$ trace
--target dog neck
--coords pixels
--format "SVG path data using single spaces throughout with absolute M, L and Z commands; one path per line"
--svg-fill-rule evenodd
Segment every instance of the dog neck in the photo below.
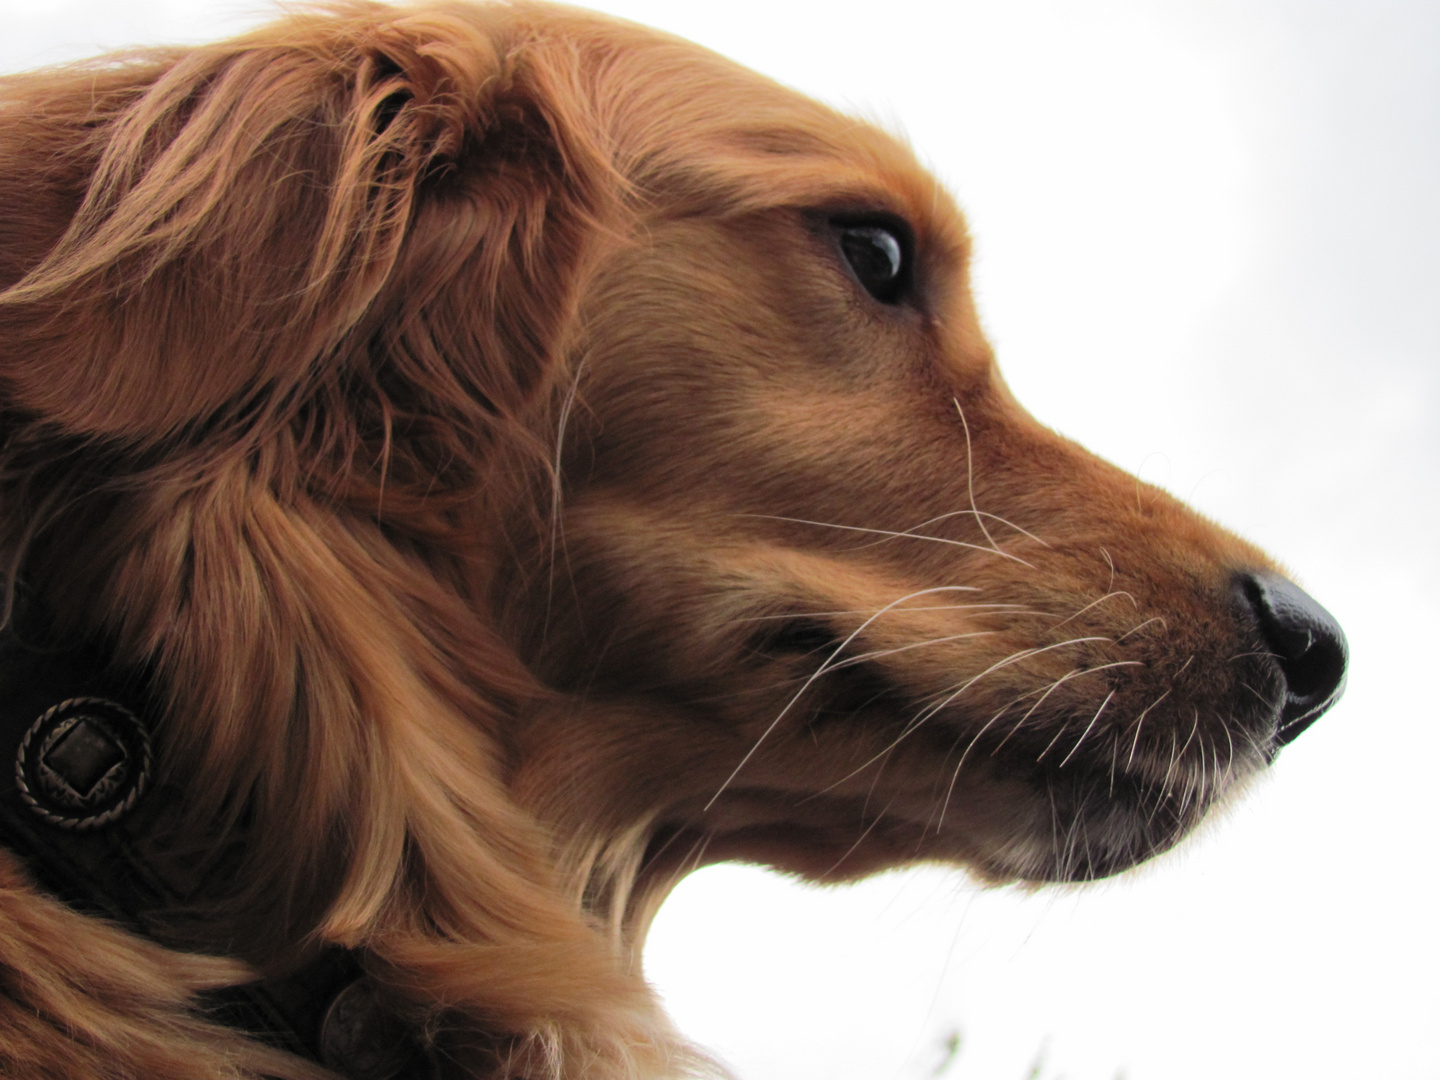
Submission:
M 161 913 L 182 910 L 203 894 L 209 881 L 223 876 L 237 853 L 208 853 L 190 860 L 160 855 L 162 823 L 177 794 L 155 781 L 151 737 L 156 729 L 152 690 L 144 674 L 117 674 L 103 647 L 46 645 L 45 622 L 32 608 L 18 608 L 0 635 L 0 842 L 24 862 L 38 888 L 82 913 L 109 920 L 150 939 L 168 944 Z M 291 970 L 203 995 L 197 1004 L 212 1020 L 361 1080 L 425 1074 L 418 1045 L 376 998 L 354 952 L 330 946 Z

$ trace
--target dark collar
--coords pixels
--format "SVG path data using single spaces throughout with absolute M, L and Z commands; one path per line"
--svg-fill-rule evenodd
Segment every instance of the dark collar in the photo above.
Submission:
M 154 857 L 153 823 L 174 795 L 156 783 L 152 739 L 156 730 L 146 679 L 111 674 L 103 649 L 36 646 L 35 617 L 22 614 L 0 633 L 0 842 L 25 862 L 40 888 L 81 912 L 108 918 L 144 936 L 156 939 L 159 915 L 189 902 L 209 875 Z M 379 1002 L 354 953 L 333 947 L 297 971 L 206 994 L 200 1004 L 213 1020 L 359 1080 L 386 1080 L 433 1073 L 416 1041 Z

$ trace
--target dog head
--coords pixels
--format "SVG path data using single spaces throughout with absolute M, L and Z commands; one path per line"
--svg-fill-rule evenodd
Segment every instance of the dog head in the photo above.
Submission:
M 304 15 L 227 44 L 13 81 L 0 144 L 0 205 L 7 206 L 0 257 L 6 547 L 64 634 L 103 638 L 119 665 L 149 673 L 164 711 L 158 743 L 177 848 L 244 846 L 240 870 L 201 898 L 210 933 L 260 964 L 277 964 L 317 939 L 360 947 L 397 993 L 483 1029 L 542 1034 L 543 1058 L 612 1069 L 670 1038 L 596 920 L 629 946 L 677 876 L 707 861 L 742 858 L 833 881 L 920 859 L 959 863 L 990 879 L 1077 880 L 1116 872 L 1170 846 L 1336 699 L 1344 677 L 1345 643 L 1332 619 L 1251 546 L 1047 429 L 1015 402 L 998 373 L 968 292 L 969 239 L 953 203 L 897 141 L 682 41 L 564 9 L 438 4 L 404 11 L 360 4 Z
M 650 836 L 645 867 L 658 878 L 711 860 L 750 859 L 831 881 L 922 858 L 963 863 L 989 879 L 1078 880 L 1114 873 L 1168 847 L 1262 768 L 1339 694 L 1346 651 L 1338 626 L 1257 549 L 1037 423 L 1005 387 L 967 287 L 970 247 L 961 213 L 901 143 L 710 57 L 672 60 L 674 44 L 656 43 L 633 59 L 636 88 L 616 105 L 617 160 L 643 196 L 626 240 L 599 259 L 580 297 L 571 387 L 555 430 L 560 497 L 547 534 L 532 537 L 524 588 L 502 584 L 495 601 L 528 663 L 567 697 L 532 733 L 563 760 L 527 752 L 521 778 L 536 791 L 562 791 L 610 836 L 643 820 Z M 589 775 L 569 773 L 576 747 Z M 646 67 L 678 75 L 644 80 Z

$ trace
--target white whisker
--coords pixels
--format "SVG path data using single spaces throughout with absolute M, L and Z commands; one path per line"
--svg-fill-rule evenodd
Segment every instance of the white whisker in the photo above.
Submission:
M 1070 752 L 1059 764 L 1057 768 L 1063 768 L 1078 750 L 1083 741 L 1093 728 L 1106 707 L 1115 695 L 1116 690 L 1112 689 L 1098 708 L 1094 716 Z
M 1025 714 L 1017 721 L 1000 741 L 990 752 L 990 756 L 995 756 L 1012 735 L 1016 733 L 1054 691 L 1069 679 L 1081 673 L 1085 669 L 1073 669 L 1051 683 Z M 1042 751 L 1040 757 L 1044 756 L 1045 751 Z
M 1122 596 L 1128 599 L 1138 608 L 1138 604 L 1130 593 L 1123 591 L 1109 592 L 1097 599 L 1083 606 L 1071 615 L 1055 625 L 1056 628 L 1074 620 L 1087 611 L 1113 598 Z
M 885 649 L 879 649 L 849 657 L 828 666 L 827 671 L 836 671 L 881 657 L 888 656 L 911 650 L 954 641 L 994 635 L 1000 631 L 974 631 L 934 638 Z
M 977 610 L 992 611 L 1008 614 L 1030 614 L 1051 617 L 1049 613 L 1024 608 L 1017 604 L 974 604 L 932 605 L 917 607 L 820 611 L 803 611 L 788 613 L 752 616 L 736 619 L 737 622 L 769 621 L 840 616 L 871 615 L 881 612 L 897 611 L 906 613 L 963 610 Z
M 902 741 L 916 730 L 934 714 L 929 709 L 922 709 L 888 745 L 851 771 L 812 795 L 800 800 L 801 805 L 817 795 L 825 794 L 851 779 L 888 755 L 899 746 Z M 994 717 L 987 723 L 986 727 L 1011 707 L 1040 690 L 1032 690 L 1012 700 Z M 983 726 L 979 734 L 983 734 Z
M 1049 694 L 1063 683 L 1073 678 L 1115 668 L 1127 666 L 1145 666 L 1139 661 L 1121 661 L 1092 667 L 1073 670 L 1051 684 L 1042 697 L 1012 729 L 991 752 L 993 756 L 1023 724 Z M 1060 730 L 1036 759 L 1038 763 L 1064 732 L 1065 726 Z
M 962 408 L 957 398 L 952 398 L 954 405 L 961 420 L 965 438 L 966 452 L 967 488 L 972 511 L 975 516 L 975 520 L 992 549 L 999 551 L 998 546 L 986 526 L 977 507 L 974 490 L 974 478 L 972 444 L 968 423 Z
M 1128 771 L 1132 766 L 1144 720 L 1148 713 L 1160 704 L 1170 693 L 1173 687 L 1167 689 L 1141 712 L 1134 723 L 1135 732 L 1126 767 Z
M 1163 617 L 1156 616 L 1145 620 L 1115 639 L 1117 644 L 1123 641 L 1133 634 L 1137 633 L 1145 627 L 1157 622 L 1163 624 L 1168 630 L 1168 625 Z
M 881 813 L 875 816 L 852 845 L 819 877 L 823 879 L 839 868 L 850 855 L 854 853 L 883 818 L 893 804 L 893 800 Z
M 1275 703 L 1272 699 L 1261 692 L 1247 682 L 1242 680 L 1241 686 L 1253 694 L 1258 699 L 1268 707 L 1274 707 Z
M 984 677 L 1009 665 L 1055 649 L 1077 644 L 1098 641 L 1110 641 L 1106 637 L 1089 636 L 1069 640 L 1037 648 L 1021 650 L 995 663 L 964 683 L 956 690 L 925 711 L 920 718 L 922 722 L 952 704 L 958 697 Z
M 1183 760 L 1185 754 L 1191 742 L 1195 737 L 1199 729 L 1199 713 L 1197 708 L 1192 708 L 1194 715 L 1194 721 L 1192 725 L 1192 730 L 1186 741 L 1181 747 L 1179 751 L 1179 757 Z
M 945 797 L 940 809 L 939 818 L 936 825 L 936 834 L 941 830 L 950 799 L 965 761 L 971 751 L 985 733 L 1015 703 L 1013 700 L 993 716 L 973 736 L 958 760 L 948 785 Z
M 735 768 L 703 808 L 707 812 L 749 761 L 805 692 L 829 667 L 832 661 L 861 633 L 876 619 L 895 606 L 913 597 L 949 591 L 973 591 L 969 587 L 957 586 L 938 586 L 907 594 L 897 599 L 865 620 L 840 643 L 815 672 L 811 674 L 761 734 L 757 738 Z
M 1046 548 L 1052 547 L 1046 541 L 1015 523 L 999 515 L 993 513 L 973 509 L 965 510 L 951 511 L 928 520 L 903 531 L 908 534 L 946 520 L 953 517 L 967 515 L 988 518 L 998 522 Z
M 1034 570 L 1034 565 L 1017 556 L 996 547 L 908 532 L 838 524 L 778 515 L 742 515 L 744 516 L 807 525 L 835 530 L 881 536 L 886 539 L 914 539 L 992 554 L 1011 560 Z

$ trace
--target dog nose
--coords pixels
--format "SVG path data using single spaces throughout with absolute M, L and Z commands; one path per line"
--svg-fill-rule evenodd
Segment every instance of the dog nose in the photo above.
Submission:
M 1260 572 L 1243 575 L 1241 582 L 1242 593 L 1267 645 L 1274 656 L 1285 682 L 1285 696 L 1280 708 L 1275 738 L 1278 747 L 1293 741 L 1339 698 L 1344 688 L 1349 648 L 1343 631 L 1330 613 L 1297 585 L 1276 573 Z

